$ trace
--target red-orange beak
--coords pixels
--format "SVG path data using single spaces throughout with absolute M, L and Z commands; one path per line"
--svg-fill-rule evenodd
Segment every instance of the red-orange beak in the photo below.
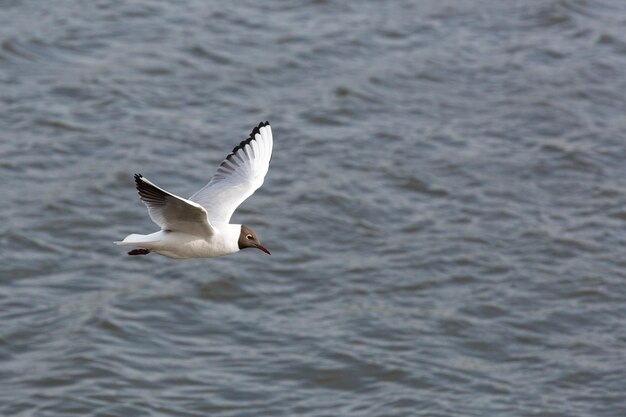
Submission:
M 271 255 L 270 250 L 265 247 L 262 245 L 260 244 L 256 246 L 256 247 L 269 255 Z

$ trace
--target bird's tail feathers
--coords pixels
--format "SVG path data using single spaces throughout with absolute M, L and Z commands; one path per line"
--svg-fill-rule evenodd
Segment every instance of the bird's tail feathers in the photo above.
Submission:
M 134 234 L 130 234 L 122 241 L 115 241 L 114 243 L 118 245 L 129 246 L 142 246 L 145 244 L 149 244 L 155 242 L 159 240 L 151 240 L 149 235 Z

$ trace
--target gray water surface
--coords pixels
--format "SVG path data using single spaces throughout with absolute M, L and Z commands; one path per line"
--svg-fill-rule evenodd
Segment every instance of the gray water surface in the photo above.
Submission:
M 58 1 L 13 0 L 0 2 L 0 415 L 26 417 L 71 416 L 444 416 L 626 416 L 626 116 L 626 7 L 621 0 L 438 1 L 293 1 Z M 139 172 L 170 191 L 187 197 L 205 184 L 222 158 L 262 119 L 273 123 L 275 153 L 264 186 L 238 210 L 233 220 L 254 227 L 273 256 L 250 250 L 219 259 L 176 261 L 154 255 L 133 258 L 111 243 L 129 234 L 156 231 L 134 189 L 132 173 Z

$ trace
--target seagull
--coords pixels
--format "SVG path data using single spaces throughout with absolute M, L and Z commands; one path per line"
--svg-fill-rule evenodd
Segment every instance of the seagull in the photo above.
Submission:
M 148 209 L 150 217 L 162 230 L 148 235 L 130 234 L 122 241 L 114 242 L 118 245 L 135 247 L 128 255 L 146 255 L 152 252 L 175 259 L 201 258 L 210 258 L 232 254 L 247 248 L 256 248 L 268 254 L 271 252 L 262 245 L 257 234 L 250 228 L 242 224 L 229 224 L 230 220 L 237 207 L 257 190 L 263 183 L 268 170 L 273 148 L 273 138 L 270 124 L 266 121 L 260 123 L 253 129 L 248 138 L 235 147 L 220 164 L 216 172 L 207 184 L 188 199 L 183 198 L 162 189 L 140 174 L 135 174 L 134 178 L 140 199 L 144 202 Z

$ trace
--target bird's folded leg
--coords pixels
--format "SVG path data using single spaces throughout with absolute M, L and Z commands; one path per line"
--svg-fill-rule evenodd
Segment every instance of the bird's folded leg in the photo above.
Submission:
M 150 253 L 150 250 L 143 248 L 137 248 L 139 249 L 134 249 L 128 252 L 128 255 L 146 255 Z

